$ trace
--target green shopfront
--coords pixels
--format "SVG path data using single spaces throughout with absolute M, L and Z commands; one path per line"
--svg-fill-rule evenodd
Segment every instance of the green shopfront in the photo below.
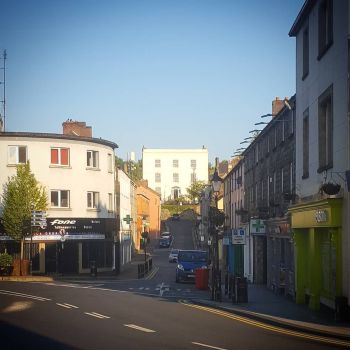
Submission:
M 342 289 L 342 259 L 341 252 L 342 230 L 342 198 L 328 198 L 318 201 L 299 204 L 291 207 L 289 210 L 291 217 L 293 236 L 295 247 L 295 284 L 296 302 L 300 304 L 308 304 L 311 309 L 319 310 L 322 304 L 331 309 L 336 309 L 337 300 L 341 297 Z

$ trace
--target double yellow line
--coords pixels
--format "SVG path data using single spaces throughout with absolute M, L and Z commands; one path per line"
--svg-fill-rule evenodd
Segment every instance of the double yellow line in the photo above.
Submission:
M 320 342 L 337 345 L 341 346 L 350 347 L 350 341 L 340 340 L 333 338 L 321 336 L 314 335 L 296 331 L 290 330 L 275 326 L 267 324 L 244 317 L 236 315 L 220 310 L 215 309 L 210 307 L 202 306 L 193 304 L 183 300 L 180 300 L 179 303 L 186 306 L 208 312 L 237 321 L 243 323 L 256 327 L 282 334 L 301 338 Z

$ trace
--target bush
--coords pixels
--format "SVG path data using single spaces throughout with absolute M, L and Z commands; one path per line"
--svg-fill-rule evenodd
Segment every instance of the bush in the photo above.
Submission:
M 6 267 L 11 266 L 13 261 L 12 256 L 7 253 L 1 253 L 0 256 L 0 267 Z

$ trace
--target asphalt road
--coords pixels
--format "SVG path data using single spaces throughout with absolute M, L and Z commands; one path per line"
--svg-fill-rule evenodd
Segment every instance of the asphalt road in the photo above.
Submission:
M 36 283 L 0 282 L 0 349 L 136 349 L 242 349 L 298 349 L 334 349 L 335 345 L 314 341 L 302 336 L 295 336 L 286 331 L 265 327 L 220 311 L 198 308 L 184 301 L 185 293 L 177 289 L 188 288 L 195 293 L 194 285 L 181 285 L 175 283 L 175 265 L 168 263 L 168 249 L 154 250 L 154 261 L 159 270 L 152 280 L 134 281 L 120 283 L 106 282 L 101 285 L 78 283 Z M 189 222 L 172 222 L 170 227 L 175 237 L 173 245 L 180 248 L 192 248 L 192 237 L 188 234 Z M 147 282 L 151 286 L 169 284 L 171 288 L 161 294 L 159 290 L 139 290 L 139 286 Z

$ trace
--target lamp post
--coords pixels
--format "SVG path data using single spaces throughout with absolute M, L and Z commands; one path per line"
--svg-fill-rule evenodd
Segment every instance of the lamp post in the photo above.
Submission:
M 212 250 L 213 252 L 212 256 L 214 260 L 212 272 L 212 299 L 217 301 L 221 301 L 221 274 L 219 266 L 219 262 L 218 231 L 216 226 L 220 224 L 218 208 L 218 197 L 222 181 L 222 180 L 218 174 L 217 167 L 216 167 L 211 181 L 212 191 L 214 195 L 215 203 L 215 214 L 211 218 L 211 232 L 213 240 L 212 245 Z

